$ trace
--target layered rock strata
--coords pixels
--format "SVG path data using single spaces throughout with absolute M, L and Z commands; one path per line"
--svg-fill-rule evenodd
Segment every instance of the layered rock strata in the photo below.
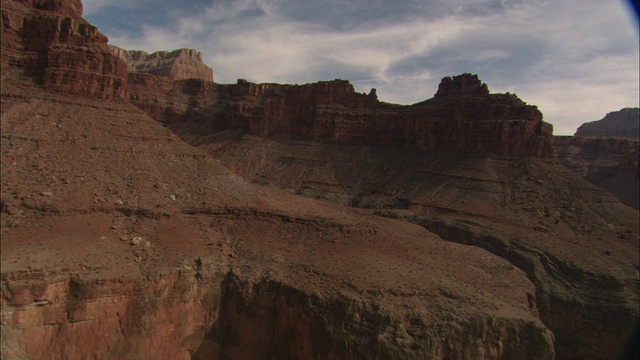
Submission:
M 132 102 L 156 119 L 174 128 L 178 128 L 205 136 L 220 129 L 240 129 L 252 135 L 265 136 L 284 134 L 312 140 L 342 144 L 354 144 L 370 146 L 394 146 L 409 147 L 422 151 L 445 149 L 469 152 L 488 152 L 511 156 L 551 157 L 553 153 L 552 144 L 552 126 L 542 120 L 542 115 L 535 106 L 528 105 L 516 96 L 509 94 L 489 94 L 488 89 L 475 75 L 465 74 L 443 79 L 435 98 L 410 106 L 403 106 L 379 102 L 374 88 L 369 94 L 357 93 L 348 81 L 337 80 L 301 85 L 255 84 L 240 79 L 235 85 L 199 85 L 201 91 L 184 96 L 181 83 L 173 87 L 149 77 L 130 76 Z M 158 87 L 147 87 L 158 82 Z
M 54 0 L 10 0 L 2 2 L 2 69 L 7 72 L 9 67 L 18 67 L 25 74 L 32 77 L 36 82 L 53 91 L 73 95 L 89 96 L 105 99 L 126 99 L 127 68 L 125 63 L 111 54 L 107 46 L 107 38 L 81 17 L 82 6 L 79 0 L 64 1 Z
M 225 136 L 210 138 L 198 146 L 209 150 L 229 168 L 251 181 L 288 190 L 300 195 L 369 210 L 377 214 L 416 223 L 450 241 L 480 247 L 507 260 L 525 272 L 536 287 L 537 307 L 544 322 L 555 333 L 557 358 L 615 358 L 623 348 L 629 332 L 638 320 L 638 259 L 638 212 L 621 204 L 608 193 L 579 178 L 554 160 L 531 158 L 506 158 L 493 155 L 445 151 L 421 153 L 411 149 L 330 144 L 286 137 L 266 138 L 227 132 Z
M 187 79 L 199 79 L 205 81 L 213 81 L 213 70 L 203 63 L 201 53 L 192 49 L 180 49 L 172 51 L 158 51 L 150 54 L 143 51 L 137 50 L 128 51 L 110 44 L 109 50 L 115 55 L 127 63 L 128 71 L 139 73 L 147 73 L 176 80 Z
M 176 79 L 147 72 L 128 74 L 130 103 L 98 100 L 123 97 L 105 74 L 119 73 L 124 63 L 112 54 L 114 69 L 92 46 L 102 52 L 106 42 L 97 32 L 87 38 L 63 36 L 43 47 L 19 25 L 5 26 L 5 19 L 29 19 L 43 15 L 65 29 L 63 18 L 82 23 L 77 1 L 5 1 L 2 6 L 3 32 L 2 147 L 2 358 L 446 358 L 609 358 L 620 352 L 627 331 L 638 320 L 638 214 L 552 163 L 550 143 L 551 129 L 537 110 L 512 95 L 491 95 L 477 77 L 468 74 L 443 80 L 434 99 L 408 107 L 378 102 L 375 91 L 359 95 L 348 82 L 339 80 L 299 86 L 240 82 L 221 86 L 204 79 Z M 304 195 L 373 210 L 351 209 L 252 185 L 228 171 L 217 159 L 251 180 L 289 189 Z M 186 144 L 130 104 L 134 104 L 201 149 Z M 45 85 L 47 92 L 15 75 L 16 68 Z M 104 84 L 71 90 L 71 82 L 52 79 L 77 77 L 79 85 Z M 74 63 L 74 51 L 91 55 Z M 67 63 L 69 72 L 47 66 Z M 496 156 L 491 153 L 544 159 Z M 79 26 L 69 34 L 84 34 Z
M 417 226 L 248 184 L 220 165 L 214 158 L 182 141 L 130 104 L 71 98 L 31 90 L 27 99 L 16 93 L 2 97 L 2 173 L 1 181 L 2 201 L 2 359 L 111 358 L 127 359 L 324 358 L 509 358 L 525 353 L 532 359 L 553 359 L 553 334 L 538 320 L 534 286 L 519 269 L 485 251 L 445 241 Z

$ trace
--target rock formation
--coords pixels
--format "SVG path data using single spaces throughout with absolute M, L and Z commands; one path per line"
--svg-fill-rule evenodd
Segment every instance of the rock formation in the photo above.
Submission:
M 110 44 L 109 48 L 112 53 L 127 63 L 128 71 L 139 73 L 148 73 L 164 77 L 168 77 L 174 80 L 187 79 L 199 79 L 205 81 L 213 81 L 213 71 L 206 65 L 202 62 L 202 54 L 192 49 L 180 49 L 169 52 L 167 51 L 158 51 L 151 54 L 138 50 L 128 51 Z
M 107 38 L 81 17 L 82 6 L 79 0 L 62 1 L 58 0 L 24 0 L 20 1 L 5 1 L 2 5 L 2 58 L 1 62 L 3 71 L 12 66 L 22 69 L 23 73 L 32 77 L 36 82 L 53 91 L 69 94 L 96 97 L 105 99 L 126 98 L 127 71 L 125 63 L 111 54 L 107 46 Z
M 477 75 L 473 75 L 465 74 L 465 75 L 453 77 L 447 77 L 443 78 L 434 97 L 438 98 L 443 97 L 475 96 L 482 96 L 489 95 L 489 90 L 486 84 L 484 84 L 478 79 Z
M 640 138 L 640 108 L 625 108 L 618 111 L 610 112 L 601 120 L 585 123 L 578 128 L 574 136 L 620 137 L 636 139 Z
M 434 98 L 412 106 L 411 116 L 414 120 L 412 129 L 416 135 L 418 148 L 427 150 L 450 149 L 476 153 L 487 152 L 509 156 L 529 156 L 547 158 L 552 156 L 552 126 L 542 120 L 542 113 L 534 106 L 528 105 L 513 94 L 489 94 L 488 88 L 475 75 L 463 74 L 452 78 L 447 77 L 442 80 Z
M 173 128 L 193 127 L 192 131 L 202 135 L 213 129 L 241 129 L 253 135 L 262 136 L 285 134 L 297 137 L 340 144 L 354 144 L 370 146 L 394 146 L 409 147 L 423 151 L 442 149 L 458 150 L 468 152 L 489 152 L 509 156 L 551 157 L 553 153 L 552 144 L 552 126 L 542 120 L 542 115 L 535 106 L 528 105 L 513 94 L 488 94 L 488 88 L 474 75 L 464 74 L 453 78 L 443 79 L 435 98 L 410 106 L 403 106 L 379 102 L 375 91 L 365 94 L 357 93 L 347 80 L 335 80 L 303 85 L 257 84 L 240 79 L 235 85 L 198 84 L 199 91 L 183 95 L 182 84 L 178 83 L 174 86 L 160 79 L 130 76 L 132 102 L 158 120 Z

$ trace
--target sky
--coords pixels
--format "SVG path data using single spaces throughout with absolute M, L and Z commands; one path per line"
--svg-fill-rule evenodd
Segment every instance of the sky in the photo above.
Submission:
M 183 0 L 84 0 L 84 17 L 109 38 L 111 44 L 131 50 L 153 51 L 192 48 L 202 52 L 204 62 L 214 70 L 214 80 L 219 83 L 235 83 L 239 77 L 254 82 L 301 84 L 339 78 L 349 80 L 358 92 L 366 92 L 375 87 L 380 101 L 410 104 L 432 98 L 442 77 L 474 72 L 494 93 L 512 92 L 529 104 L 537 105 L 544 115 L 545 121 L 553 123 L 555 135 L 572 135 L 581 123 L 601 119 L 608 112 L 639 106 L 640 86 L 638 21 L 628 3 L 620 0 Z

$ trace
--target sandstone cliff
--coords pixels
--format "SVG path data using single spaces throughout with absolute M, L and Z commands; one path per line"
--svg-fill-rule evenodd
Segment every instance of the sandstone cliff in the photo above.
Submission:
M 585 123 L 578 128 L 575 134 L 575 136 L 622 137 L 638 139 L 640 135 L 639 129 L 640 123 L 640 108 L 625 108 L 621 110 L 608 113 L 603 119 L 597 121 Z
M 180 49 L 169 52 L 167 51 L 160 51 L 149 54 L 143 51 L 137 50 L 128 51 L 110 44 L 109 50 L 115 55 L 127 63 L 129 72 L 148 73 L 164 77 L 168 77 L 174 80 L 187 79 L 199 79 L 205 81 L 213 81 L 213 70 L 203 63 L 202 58 L 202 54 L 192 49 Z
M 369 94 L 357 93 L 347 80 L 335 80 L 303 85 L 255 84 L 242 80 L 233 85 L 198 84 L 199 91 L 183 94 L 184 83 L 170 84 L 160 79 L 130 75 L 132 102 L 152 116 L 180 133 L 185 131 L 204 136 L 221 129 L 239 129 L 253 135 L 266 136 L 284 134 L 307 139 L 342 144 L 374 146 L 398 146 L 414 148 L 420 151 L 444 149 L 472 152 L 489 152 L 509 156 L 551 157 L 553 153 L 552 144 L 552 126 L 542 120 L 542 115 L 535 106 L 528 105 L 513 94 L 489 94 L 488 89 L 475 75 L 464 74 L 456 77 L 443 79 L 435 98 L 412 106 L 403 106 L 379 102 L 374 88 Z
M 107 47 L 107 38 L 81 17 L 82 6 L 79 0 L 62 1 L 58 0 L 11 0 L 2 2 L 2 65 L 3 73 L 9 72 L 12 66 L 21 69 L 22 73 L 31 77 L 38 83 L 55 92 L 109 99 L 117 98 L 124 99 L 126 95 L 127 72 L 125 63 L 111 54 Z

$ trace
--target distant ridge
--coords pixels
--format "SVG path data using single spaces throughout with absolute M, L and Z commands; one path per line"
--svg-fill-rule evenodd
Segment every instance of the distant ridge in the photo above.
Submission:
M 585 123 L 578 128 L 574 136 L 589 136 L 612 137 L 639 138 L 640 108 L 625 108 L 618 111 L 610 112 L 601 120 Z

